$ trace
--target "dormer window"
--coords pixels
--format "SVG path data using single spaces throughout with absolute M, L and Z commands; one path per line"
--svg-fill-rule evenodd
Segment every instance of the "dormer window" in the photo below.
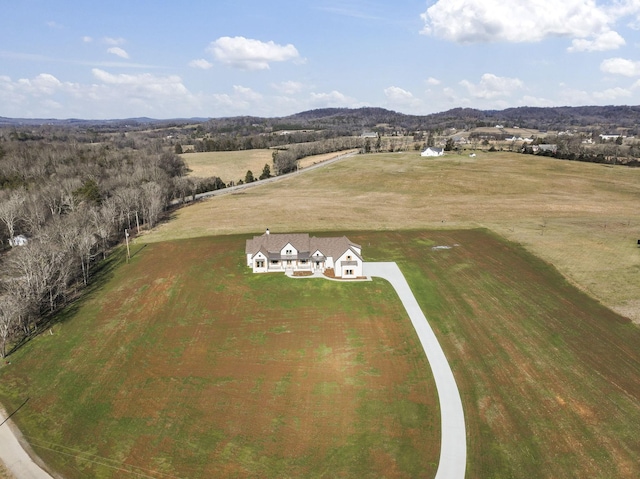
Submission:
M 292 254 L 292 250 L 291 249 L 287 249 L 285 252 L 285 254 L 289 254 L 288 255 Z

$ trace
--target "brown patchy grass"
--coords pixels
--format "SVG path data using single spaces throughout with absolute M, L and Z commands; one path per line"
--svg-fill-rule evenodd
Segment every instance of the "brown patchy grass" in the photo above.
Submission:
M 437 159 L 424 159 L 414 152 L 357 156 L 284 181 L 247 190 L 244 194 L 214 198 L 178 211 L 172 220 L 145 237 L 144 241 L 163 241 L 167 239 L 262 231 L 268 226 L 273 231 L 381 230 L 485 227 L 525 247 L 538 256 L 553 264 L 573 283 L 617 312 L 640 323 L 640 303 L 637 292 L 640 262 L 636 241 L 640 236 L 640 222 L 637 215 L 637 205 L 640 198 L 640 169 L 573 162 L 509 153 L 479 153 L 477 157 L 450 155 Z
M 36 338 L 12 356 L 12 366 L 0 369 L 0 396 L 8 407 L 19 405 L 25 396 L 32 398 L 15 418 L 37 452 L 64 477 L 124 477 L 129 470 L 157 477 L 433 477 L 439 452 L 439 416 L 432 376 L 405 312 L 387 282 L 339 283 L 317 279 L 289 279 L 280 274 L 254 275 L 244 265 L 243 236 L 223 236 L 153 244 L 135 253 L 132 263 L 113 270 L 111 278 L 53 327 L 55 334 Z M 367 261 L 398 261 L 446 353 L 461 392 L 468 431 L 468 478 L 639 477 L 640 447 L 636 434 L 640 416 L 640 330 L 570 285 L 555 269 L 517 246 L 483 230 L 438 231 L 346 232 L 350 239 L 361 244 Z
M 0 478 L 3 479 L 15 479 L 15 477 L 8 469 L 5 464 L 1 461 L 0 462 Z
M 118 477 L 133 470 L 151 477 L 333 477 L 431 477 L 439 454 L 439 419 L 437 397 L 431 373 L 417 338 L 391 286 L 381 281 L 345 284 L 315 279 L 290 279 L 282 275 L 253 275 L 244 265 L 244 238 L 235 236 L 153 244 L 134 255 L 131 265 L 122 265 L 99 293 L 87 298 L 67 320 L 14 355 L 11 368 L 1 370 L 0 395 L 10 405 L 26 395 L 30 398 L 28 411 L 16 419 L 39 455 L 66 477 Z
M 189 175 L 202 178 L 216 176 L 222 178 L 224 182 L 244 180 L 247 170 L 251 170 L 256 179 L 260 176 L 265 164 L 269 165 L 272 175 L 274 171 L 272 157 L 273 149 L 257 149 L 249 150 L 225 152 L 210 152 L 188 153 L 180 155 L 184 160 L 190 170 Z M 310 156 L 303 158 L 298 162 L 301 169 L 355 150 L 346 150 L 344 151 Z
M 640 445 L 636 431 L 640 415 L 640 330 L 629 321 L 615 314 L 567 283 L 555 269 L 518 247 L 493 235 L 471 230 L 461 231 L 416 231 L 354 235 L 349 238 L 370 245 L 366 253 L 375 258 L 398 261 L 439 340 L 452 367 L 463 401 L 469 442 L 467 478 L 520 478 L 599 477 L 634 478 L 640 476 Z M 432 249 L 448 245 L 451 249 Z
M 272 150 L 266 149 L 258 149 L 254 150 L 249 150 L 226 152 L 210 152 L 188 153 L 180 155 L 191 171 L 188 175 L 202 178 L 215 176 L 220 177 L 224 182 L 243 180 L 248 170 L 251 170 L 255 178 L 259 177 L 265 164 L 268 164 L 273 172 L 272 155 Z

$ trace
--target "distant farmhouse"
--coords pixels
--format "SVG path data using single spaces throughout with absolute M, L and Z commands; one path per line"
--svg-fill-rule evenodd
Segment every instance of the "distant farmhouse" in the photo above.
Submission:
M 9 239 L 9 245 L 13 247 L 20 246 L 24 246 L 28 244 L 28 240 L 26 236 L 19 234 L 21 235 L 14 236 L 13 238 Z
M 444 156 L 444 149 L 440 148 L 432 147 L 428 147 L 423 151 L 421 152 L 421 156 L 426 157 Z
M 361 134 L 361 138 L 378 138 L 378 134 L 374 132 L 364 132 Z
M 335 277 L 348 279 L 362 277 L 363 261 L 361 253 L 361 246 L 350 241 L 346 236 L 338 237 L 310 237 L 307 233 L 285 234 L 270 234 L 268 229 L 263 235 L 254 237 L 246 241 L 245 251 L 247 260 L 247 266 L 251 267 L 254 273 L 281 272 L 293 273 L 298 272 L 323 273 L 328 269 L 333 269 Z
M 557 152 L 557 145 L 555 144 L 542 144 L 538 145 L 533 145 L 532 150 L 534 153 L 543 152 L 550 152 L 554 154 Z

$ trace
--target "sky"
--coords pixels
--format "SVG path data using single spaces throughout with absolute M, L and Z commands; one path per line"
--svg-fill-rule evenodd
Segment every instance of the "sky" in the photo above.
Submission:
M 461 107 L 489 110 L 525 106 L 640 105 L 640 0 L 290 0 L 183 0 L 114 0 L 98 2 L 87 0 L 0 0 L 0 116 L 17 118 L 102 119 L 145 117 L 159 118 L 222 117 L 246 115 L 276 117 L 324 107 L 381 107 L 404 113 L 423 115 Z

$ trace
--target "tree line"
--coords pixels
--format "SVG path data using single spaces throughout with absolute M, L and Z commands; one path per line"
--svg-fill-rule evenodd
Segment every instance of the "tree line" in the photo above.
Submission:
M 276 176 L 296 171 L 298 162 L 302 158 L 310 156 L 352 149 L 362 149 L 364 146 L 364 138 L 349 136 L 320 141 L 297 144 L 291 145 L 285 148 L 277 149 L 273 151 L 273 161 L 274 171 Z
M 26 135 L 0 135 L 0 357 L 7 355 L 9 345 L 27 338 L 45 324 L 49 316 L 76 296 L 83 287 L 89 284 L 97 262 L 105 258 L 113 246 L 124 239 L 125 229 L 133 233 L 156 224 L 172 199 L 179 197 L 184 187 L 186 169 L 183 160 L 156 140 L 140 141 L 136 148 L 124 146 L 119 136 L 101 135 L 98 143 L 53 140 L 44 128 L 26 139 Z

